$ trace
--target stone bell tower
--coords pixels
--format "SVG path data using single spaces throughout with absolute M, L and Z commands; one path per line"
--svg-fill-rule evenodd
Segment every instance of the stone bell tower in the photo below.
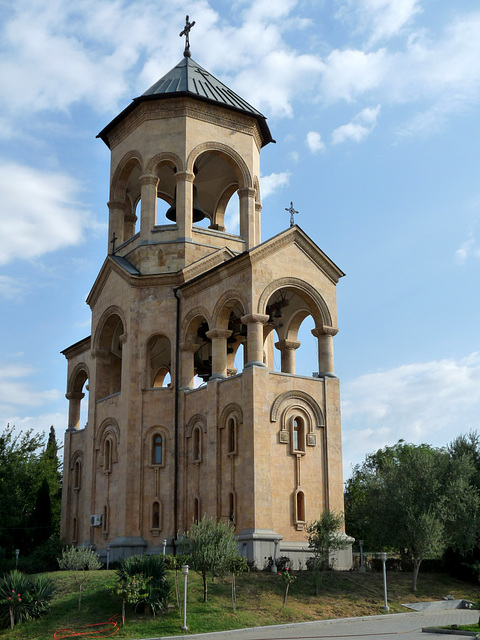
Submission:
M 337 333 L 336 284 L 344 274 L 297 225 L 262 243 L 260 235 L 260 149 L 273 140 L 264 116 L 191 59 L 188 40 L 183 60 L 112 120 L 98 135 L 111 150 L 108 255 L 87 299 L 92 312 L 92 335 L 63 351 L 68 361 L 67 394 L 70 421 L 65 436 L 62 535 L 72 544 L 93 544 L 102 555 L 109 544 L 111 560 L 141 552 L 174 551 L 176 537 L 205 514 L 232 521 L 242 554 L 262 566 L 279 541 L 279 552 L 298 560 L 305 556 L 304 525 L 327 508 L 343 511 L 339 392 L 333 366 L 333 336 Z M 314 319 L 320 371 L 310 378 L 294 374 L 299 327 L 308 315 Z M 233 202 L 240 230 L 229 228 L 228 202 Z M 281 371 L 274 371 L 274 348 L 281 353 Z M 348 555 L 339 560 L 339 566 L 348 566 Z

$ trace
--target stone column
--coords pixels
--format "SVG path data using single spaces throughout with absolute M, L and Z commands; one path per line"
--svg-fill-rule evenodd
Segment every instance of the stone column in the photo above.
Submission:
M 301 343 L 296 341 L 286 340 L 282 340 L 276 343 L 275 342 L 275 347 L 281 351 L 281 372 L 295 374 L 295 350 L 299 348 Z
M 259 241 L 256 237 L 255 212 L 255 190 L 252 188 L 243 188 L 238 190 L 240 202 L 240 234 L 245 241 L 247 250 L 253 248 Z
M 241 317 L 241 322 L 247 325 L 247 362 L 246 366 L 254 366 L 252 365 L 266 367 L 263 361 L 263 326 L 268 322 L 269 316 L 262 314 L 250 314 Z
M 334 370 L 333 343 L 333 336 L 338 333 L 338 329 L 333 327 L 324 326 L 323 328 L 316 328 L 311 331 L 313 335 L 318 338 L 319 370 L 320 376 L 326 376 L 335 377 Z
M 112 253 L 113 246 L 111 242 L 115 233 L 115 247 L 117 247 L 124 242 L 125 238 L 124 221 L 125 209 L 126 207 L 124 202 L 115 201 L 111 201 L 107 203 L 109 211 L 108 250 L 108 254 Z
M 214 329 L 206 333 L 206 336 L 212 341 L 212 373 L 210 379 L 221 378 L 227 378 L 227 339 L 232 334 L 232 330 L 222 330 Z
M 193 188 L 194 174 L 189 172 L 179 172 L 175 174 L 176 188 L 176 222 L 178 230 L 178 240 L 191 239 L 192 235 L 193 213 Z
M 81 401 L 86 395 L 82 392 L 78 392 L 72 391 L 67 393 L 65 397 L 69 400 L 69 409 L 68 424 L 67 431 L 74 431 L 80 429 L 80 409 Z
M 259 202 L 255 202 L 255 244 L 260 244 L 261 240 L 261 214 L 262 206 Z
M 200 345 L 194 342 L 194 340 L 187 340 L 187 341 L 180 343 L 180 363 L 177 363 L 177 366 L 180 366 L 179 377 L 180 385 L 180 389 L 190 389 L 194 388 L 194 355 L 199 349 Z
M 139 180 L 141 187 L 141 210 L 140 233 L 141 240 L 145 240 L 149 238 L 152 230 L 156 223 L 157 190 L 158 182 L 158 177 L 152 174 L 145 174 L 140 176 Z

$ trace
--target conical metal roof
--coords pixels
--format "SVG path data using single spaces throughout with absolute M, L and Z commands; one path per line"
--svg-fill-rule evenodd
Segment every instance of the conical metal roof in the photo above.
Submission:
M 256 118 L 263 136 L 263 147 L 270 142 L 274 142 L 264 115 L 253 107 L 197 63 L 189 57 L 185 56 L 180 62 L 139 97 L 133 99 L 132 103 L 125 109 L 108 125 L 97 135 L 108 145 L 107 133 L 142 101 L 187 96 L 211 103 L 249 115 Z

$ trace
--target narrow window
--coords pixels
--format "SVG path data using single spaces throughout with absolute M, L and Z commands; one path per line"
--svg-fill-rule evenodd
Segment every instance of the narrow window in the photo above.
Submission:
M 200 431 L 199 427 L 194 427 L 193 432 L 193 461 L 197 461 L 197 462 L 201 460 L 201 444 Z
M 160 529 L 160 504 L 158 501 L 154 501 L 152 508 L 152 529 Z
M 233 492 L 230 492 L 229 497 L 229 521 L 233 523 L 235 522 L 235 497 Z
M 294 451 L 298 451 L 305 452 L 304 427 L 304 423 L 302 418 L 296 417 L 293 422 L 293 447 Z
M 110 473 L 112 469 L 112 443 L 109 437 L 105 440 L 104 451 L 104 469 L 105 473 Z
M 81 487 L 81 464 L 80 460 L 77 459 L 75 463 L 74 474 L 74 490 L 78 491 Z
M 153 436 L 152 457 L 152 464 L 157 465 L 163 465 L 163 448 L 162 450 L 163 441 L 162 437 L 159 433 Z
M 200 518 L 200 507 L 199 500 L 200 499 L 196 498 L 194 500 L 194 507 L 193 520 L 195 523 L 199 522 Z
M 230 418 L 228 421 L 227 431 L 228 443 L 228 453 L 231 454 L 236 453 L 236 422 L 234 418 Z
M 72 530 L 72 543 L 74 543 L 74 545 L 77 541 L 77 518 L 74 517 L 73 519 Z
M 104 534 L 108 534 L 109 528 L 109 521 L 108 523 L 109 517 L 109 510 L 108 505 L 104 505 L 104 507 L 102 519 L 102 531 Z
M 296 518 L 297 522 L 305 522 L 305 497 L 303 491 L 298 491 L 296 497 Z

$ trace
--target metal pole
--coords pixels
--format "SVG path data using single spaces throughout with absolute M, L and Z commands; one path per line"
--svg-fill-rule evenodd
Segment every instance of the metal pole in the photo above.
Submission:
M 166 551 L 167 539 L 162 539 L 163 556 L 167 555 L 166 554 Z
M 187 579 L 189 567 L 188 565 L 182 565 L 182 572 L 184 576 L 184 595 L 183 618 L 183 623 L 182 630 L 188 630 L 187 623 L 186 625 L 187 605 Z
M 274 552 L 272 568 L 272 572 L 277 572 L 276 560 L 277 556 L 277 550 L 280 539 L 279 538 L 275 538 L 274 541 Z
M 383 564 L 383 568 L 384 590 L 384 605 L 383 610 L 387 612 L 389 611 L 389 608 L 387 602 L 387 591 L 386 570 L 386 554 L 387 553 L 383 552 L 381 553 L 381 557 Z

